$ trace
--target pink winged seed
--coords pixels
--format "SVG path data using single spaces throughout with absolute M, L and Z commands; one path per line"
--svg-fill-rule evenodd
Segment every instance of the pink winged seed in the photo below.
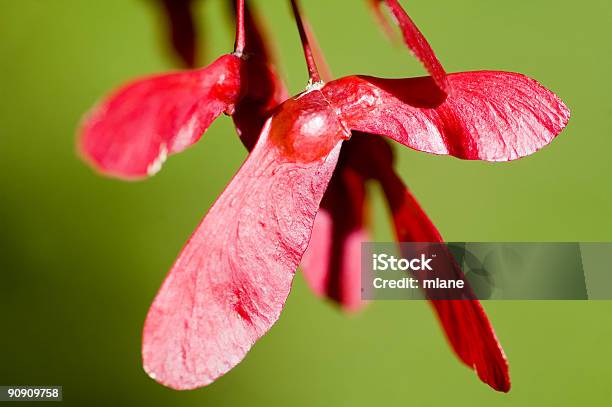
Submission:
M 507 360 L 493 329 L 479 301 L 475 299 L 465 300 L 443 300 L 435 299 L 430 301 L 450 344 L 463 363 L 475 370 L 481 380 L 496 390 L 506 392 L 510 391 L 510 379 Z M 441 235 L 410 192 L 396 174 L 390 171 L 381 175 L 380 181 L 391 208 L 397 240 L 401 242 L 443 242 Z M 454 262 L 454 268 L 449 271 L 454 274 L 448 277 L 456 279 L 463 275 L 458 265 Z M 472 293 L 468 298 L 475 298 Z
M 251 347 L 277 320 L 290 290 L 292 279 L 309 241 L 316 213 L 336 165 L 344 133 L 335 113 L 324 100 L 319 91 L 313 91 L 284 102 L 267 122 L 257 143 L 244 164 L 200 224 L 178 257 L 149 310 L 143 334 L 143 360 L 146 372 L 157 381 L 175 389 L 191 389 L 209 384 L 241 361 Z
M 329 83 L 322 90 L 330 102 L 340 109 L 349 129 L 386 136 L 413 149 L 436 154 L 448 154 L 462 159 L 496 161 L 508 161 L 532 154 L 552 141 L 568 123 L 570 112 L 556 95 L 532 79 L 520 74 L 494 71 L 478 71 L 452 74 L 447 76 L 453 92 L 447 96 L 441 92 L 430 77 L 399 79 L 382 79 L 364 76 L 348 76 Z
M 143 334 L 143 358 L 145 369 L 156 380 L 174 389 L 191 389 L 209 384 L 241 361 L 251 347 L 277 320 L 289 293 L 294 273 L 307 246 L 317 209 L 336 163 L 340 142 L 328 155 L 307 164 L 289 161 L 269 138 L 269 121 L 259 141 L 245 163 L 198 227 L 179 256 L 149 310 Z
M 168 155 L 180 152 L 200 139 L 201 135 L 220 114 L 227 111 L 231 112 L 241 97 L 244 60 L 233 55 L 224 55 L 205 68 L 150 77 L 136 81 L 122 87 L 101 102 L 85 117 L 80 130 L 79 149 L 84 158 L 103 174 L 126 179 L 137 179 L 152 175 L 158 171 Z

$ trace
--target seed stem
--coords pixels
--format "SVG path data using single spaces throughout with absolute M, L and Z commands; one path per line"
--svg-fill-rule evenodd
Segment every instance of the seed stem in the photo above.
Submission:
M 299 33 L 309 74 L 310 82 L 311 84 L 321 82 L 321 79 L 310 44 L 308 36 L 306 31 L 304 27 L 304 23 L 301 16 L 298 4 L 298 0 L 291 0 L 291 4 L 293 12 Z
M 302 16 L 304 27 L 307 35 L 310 41 L 315 61 L 320 72 L 320 78 L 325 82 L 330 82 L 333 78 L 330 68 L 326 60 L 322 50 L 312 29 L 307 18 Z
M 244 19 L 245 0 L 236 0 L 236 12 L 237 10 L 236 19 L 236 37 L 235 42 L 234 53 L 240 56 L 243 54 L 245 47 L 245 17 Z

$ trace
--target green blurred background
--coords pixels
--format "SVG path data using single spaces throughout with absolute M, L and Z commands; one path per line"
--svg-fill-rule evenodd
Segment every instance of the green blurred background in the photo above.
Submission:
M 358 316 L 348 317 L 311 295 L 300 274 L 280 320 L 233 371 L 205 389 L 178 393 L 158 385 L 143 373 L 140 361 L 140 332 L 147 308 L 181 246 L 245 157 L 228 117 L 217 121 L 198 145 L 168 161 L 160 173 L 146 182 L 126 183 L 99 177 L 74 156 L 74 131 L 81 116 L 104 92 L 128 79 L 173 68 L 175 62 L 164 47 L 162 17 L 151 0 L 70 1 L 66 0 L 0 0 L 0 384 L 63 384 L 65 405 L 423 405 L 608 405 L 612 399 L 612 302 L 486 302 L 486 307 L 510 361 L 513 387 L 509 394 L 495 393 L 454 358 L 426 302 L 376 302 Z M 612 3 L 608 0 L 561 1 L 415 0 L 402 2 L 430 41 L 448 71 L 496 69 L 526 73 L 558 93 L 573 110 L 569 127 L 553 144 L 531 157 L 507 164 L 469 162 L 398 149 L 400 172 L 449 241 L 612 241 L 612 216 L 610 95 Z M 362 0 L 304 0 L 303 5 L 336 76 L 357 73 L 394 77 L 421 75 L 423 70 L 404 48 L 391 46 L 374 22 Z M 307 79 L 298 38 L 285 1 L 256 1 L 277 42 L 282 68 L 294 93 L 303 89 Z M 224 1 L 208 0 L 197 4 L 197 14 L 204 24 L 207 62 L 232 48 L 233 36 Z M 391 239 L 384 205 L 378 197 L 374 206 L 375 238 L 382 241 Z

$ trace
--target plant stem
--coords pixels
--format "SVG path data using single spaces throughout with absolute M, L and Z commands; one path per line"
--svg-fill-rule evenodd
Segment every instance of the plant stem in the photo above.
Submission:
M 245 20 L 244 18 L 245 0 L 236 0 L 236 35 L 234 51 L 237 55 L 241 56 L 243 54 L 245 46 Z
M 293 12 L 298 29 L 309 74 L 310 82 L 313 83 L 321 82 L 321 78 L 318 71 L 313 53 L 310 45 L 308 36 L 304 27 L 297 0 L 291 0 L 291 4 Z
M 322 49 L 319 44 L 315 35 L 313 32 L 308 20 L 306 17 L 302 16 L 303 24 L 307 35 L 310 41 L 313 53 L 314 59 L 320 72 L 320 77 L 324 82 L 328 82 L 333 79 L 331 71 L 323 53 Z

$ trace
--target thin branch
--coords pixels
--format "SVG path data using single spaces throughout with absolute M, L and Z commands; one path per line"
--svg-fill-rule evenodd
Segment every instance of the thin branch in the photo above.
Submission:
M 245 38 L 245 20 L 244 18 L 245 0 L 236 0 L 236 12 L 237 10 L 236 19 L 236 35 L 234 51 L 236 55 L 242 55 L 244 51 L 246 39 Z
M 291 0 L 291 4 L 293 12 L 298 29 L 309 74 L 310 82 L 313 83 L 321 82 L 321 77 L 320 77 L 309 41 L 300 12 L 297 0 Z
M 333 78 L 330 68 L 326 60 L 322 50 L 312 29 L 306 17 L 302 16 L 303 21 L 305 30 L 307 35 L 310 40 L 313 52 L 314 58 L 318 67 L 320 71 L 320 75 L 323 81 L 327 82 L 332 80 Z

